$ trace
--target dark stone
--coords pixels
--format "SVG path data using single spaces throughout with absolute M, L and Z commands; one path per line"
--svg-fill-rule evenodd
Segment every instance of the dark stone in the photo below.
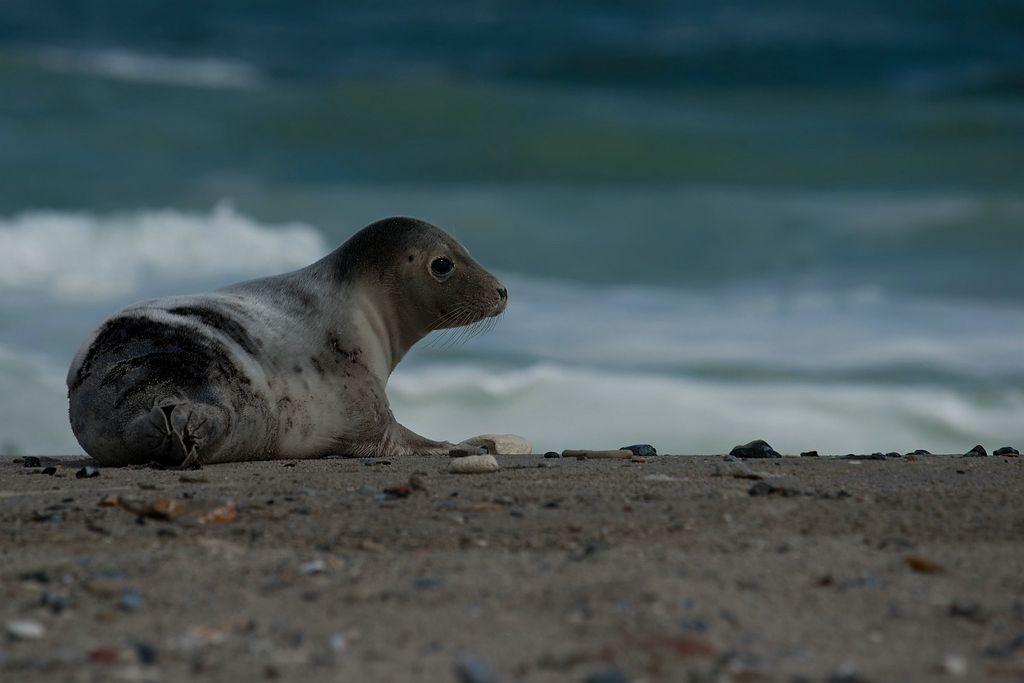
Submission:
M 444 579 L 437 577 L 418 577 L 413 580 L 413 587 L 417 589 L 423 590 L 436 588 L 444 584 Z
M 782 486 L 776 486 L 767 482 L 762 480 L 754 484 L 748 491 L 749 496 L 760 496 L 779 495 L 785 497 L 791 497 L 800 495 L 800 491 L 794 488 Z
M 815 450 L 810 450 L 812 451 L 802 452 L 800 453 L 800 457 L 819 457 L 819 453 Z
M 92 478 L 100 476 L 100 473 L 98 469 L 92 466 L 86 466 L 81 469 L 77 471 L 75 476 L 80 479 L 85 478 Z
M 485 661 L 477 657 L 471 656 L 465 656 L 458 660 L 455 668 L 458 678 L 461 683 L 497 683 L 499 678 L 495 670 Z
M 1019 456 L 1019 452 L 1016 448 L 1009 446 L 1005 446 L 997 449 L 993 451 L 993 455 L 1000 456 Z
M 928 450 L 922 449 L 918 449 L 910 453 L 905 454 L 908 455 L 931 455 L 931 454 Z
M 606 670 L 588 673 L 584 679 L 584 683 L 630 683 L 631 680 L 629 676 L 620 670 L 615 669 Z
M 896 452 L 889 452 L 884 455 L 888 458 L 901 458 L 902 456 L 900 453 Z
M 52 476 L 57 473 L 57 467 L 50 466 L 41 470 L 41 474 Z
M 34 456 L 28 456 L 24 458 L 24 467 L 28 468 L 41 467 L 41 462 L 39 458 Z
M 869 455 L 864 455 L 848 454 L 842 457 L 842 459 L 853 460 L 885 460 L 886 458 L 884 454 L 880 453 L 876 453 Z
M 965 453 L 963 457 L 987 457 L 988 455 L 987 450 L 980 444 L 975 446 L 969 451 Z
M 768 443 L 763 440 L 758 439 L 750 442 L 744 445 L 739 445 L 733 448 L 729 454 L 740 458 L 781 458 L 782 456 L 771 447 Z
M 544 458 L 549 459 L 555 459 L 563 457 L 557 452 L 551 451 L 544 453 Z
M 650 444 L 637 444 L 633 445 L 620 447 L 620 450 L 630 450 L 634 455 L 643 457 L 656 456 L 658 451 Z
M 152 645 L 143 641 L 138 641 L 134 643 L 134 648 L 137 656 L 140 663 L 146 666 L 156 665 L 159 657 L 158 650 Z

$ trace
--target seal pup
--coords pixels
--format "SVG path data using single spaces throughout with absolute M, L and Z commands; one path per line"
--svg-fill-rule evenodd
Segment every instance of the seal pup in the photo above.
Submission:
M 452 444 L 425 439 L 394 420 L 384 389 L 390 375 L 407 351 L 430 331 L 475 324 L 504 312 L 508 290 L 470 256 L 464 247 L 442 229 L 414 218 L 392 217 L 368 225 L 323 259 L 297 271 L 237 284 L 211 293 L 161 298 L 130 306 L 105 321 L 79 349 L 67 376 L 72 430 L 85 452 L 104 465 L 157 462 L 185 466 L 234 461 L 323 457 L 332 454 L 371 457 L 445 453 Z

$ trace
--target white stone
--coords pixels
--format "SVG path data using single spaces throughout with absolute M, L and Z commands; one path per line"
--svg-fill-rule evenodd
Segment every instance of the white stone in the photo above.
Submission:
M 485 446 L 491 454 L 512 455 L 532 454 L 532 444 L 523 437 L 512 434 L 486 434 L 469 438 L 461 443 L 473 446 Z
M 6 630 L 9 636 L 16 640 L 30 640 L 42 638 L 45 634 L 45 628 L 41 623 L 29 620 L 13 620 L 6 623 Z
M 456 458 L 451 459 L 449 469 L 453 473 L 463 474 L 496 472 L 499 468 L 496 460 L 491 454 L 479 455 Z

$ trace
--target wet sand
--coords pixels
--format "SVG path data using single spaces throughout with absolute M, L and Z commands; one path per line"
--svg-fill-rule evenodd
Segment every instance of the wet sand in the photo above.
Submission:
M 0 681 L 342 680 L 353 681 L 457 681 L 460 661 L 469 680 L 485 681 L 488 667 L 503 681 L 582 681 L 604 671 L 607 681 L 864 681 L 1015 680 L 1024 675 L 1024 458 L 943 456 L 859 461 L 811 458 L 726 462 L 720 457 L 657 456 L 643 462 L 500 456 L 501 472 L 476 475 L 450 475 L 445 458 L 407 458 L 387 462 L 338 459 L 221 465 L 188 472 L 142 468 L 102 469 L 96 478 L 75 478 L 84 461 L 44 460 L 39 468 L 0 458 Z

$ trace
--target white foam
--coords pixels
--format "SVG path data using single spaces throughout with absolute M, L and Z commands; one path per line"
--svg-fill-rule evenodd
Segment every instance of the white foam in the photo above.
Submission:
M 981 402 L 948 389 L 902 387 L 883 390 L 868 385 L 720 382 L 576 369 L 544 363 L 521 370 L 498 370 L 462 365 L 399 369 L 388 387 L 396 417 L 409 428 L 429 436 L 456 441 L 481 432 L 512 432 L 530 439 L 538 450 L 573 448 L 613 448 L 636 442 L 652 442 L 664 453 L 720 453 L 754 438 L 765 438 L 780 451 L 795 452 L 813 449 L 833 453 L 926 449 L 936 452 L 963 452 L 978 442 L 997 446 L 1024 442 L 1024 430 L 1018 418 L 1024 409 L 1024 391 L 1008 390 Z
M 53 48 L 37 53 L 37 62 L 47 68 L 60 72 L 78 73 L 125 81 L 208 88 L 251 88 L 259 85 L 262 79 L 258 71 L 250 65 L 232 60 L 205 58 L 186 58 L 136 53 L 124 50 L 83 51 Z
M 181 280 L 241 278 L 291 270 L 315 261 L 325 253 L 325 245 L 317 230 L 304 224 L 262 225 L 239 213 L 228 204 L 220 204 L 207 213 L 186 213 L 170 210 L 156 210 L 107 215 L 32 210 L 0 221 L 0 291 L 43 295 L 66 301 L 98 301 L 125 296 L 139 289 L 148 279 Z

